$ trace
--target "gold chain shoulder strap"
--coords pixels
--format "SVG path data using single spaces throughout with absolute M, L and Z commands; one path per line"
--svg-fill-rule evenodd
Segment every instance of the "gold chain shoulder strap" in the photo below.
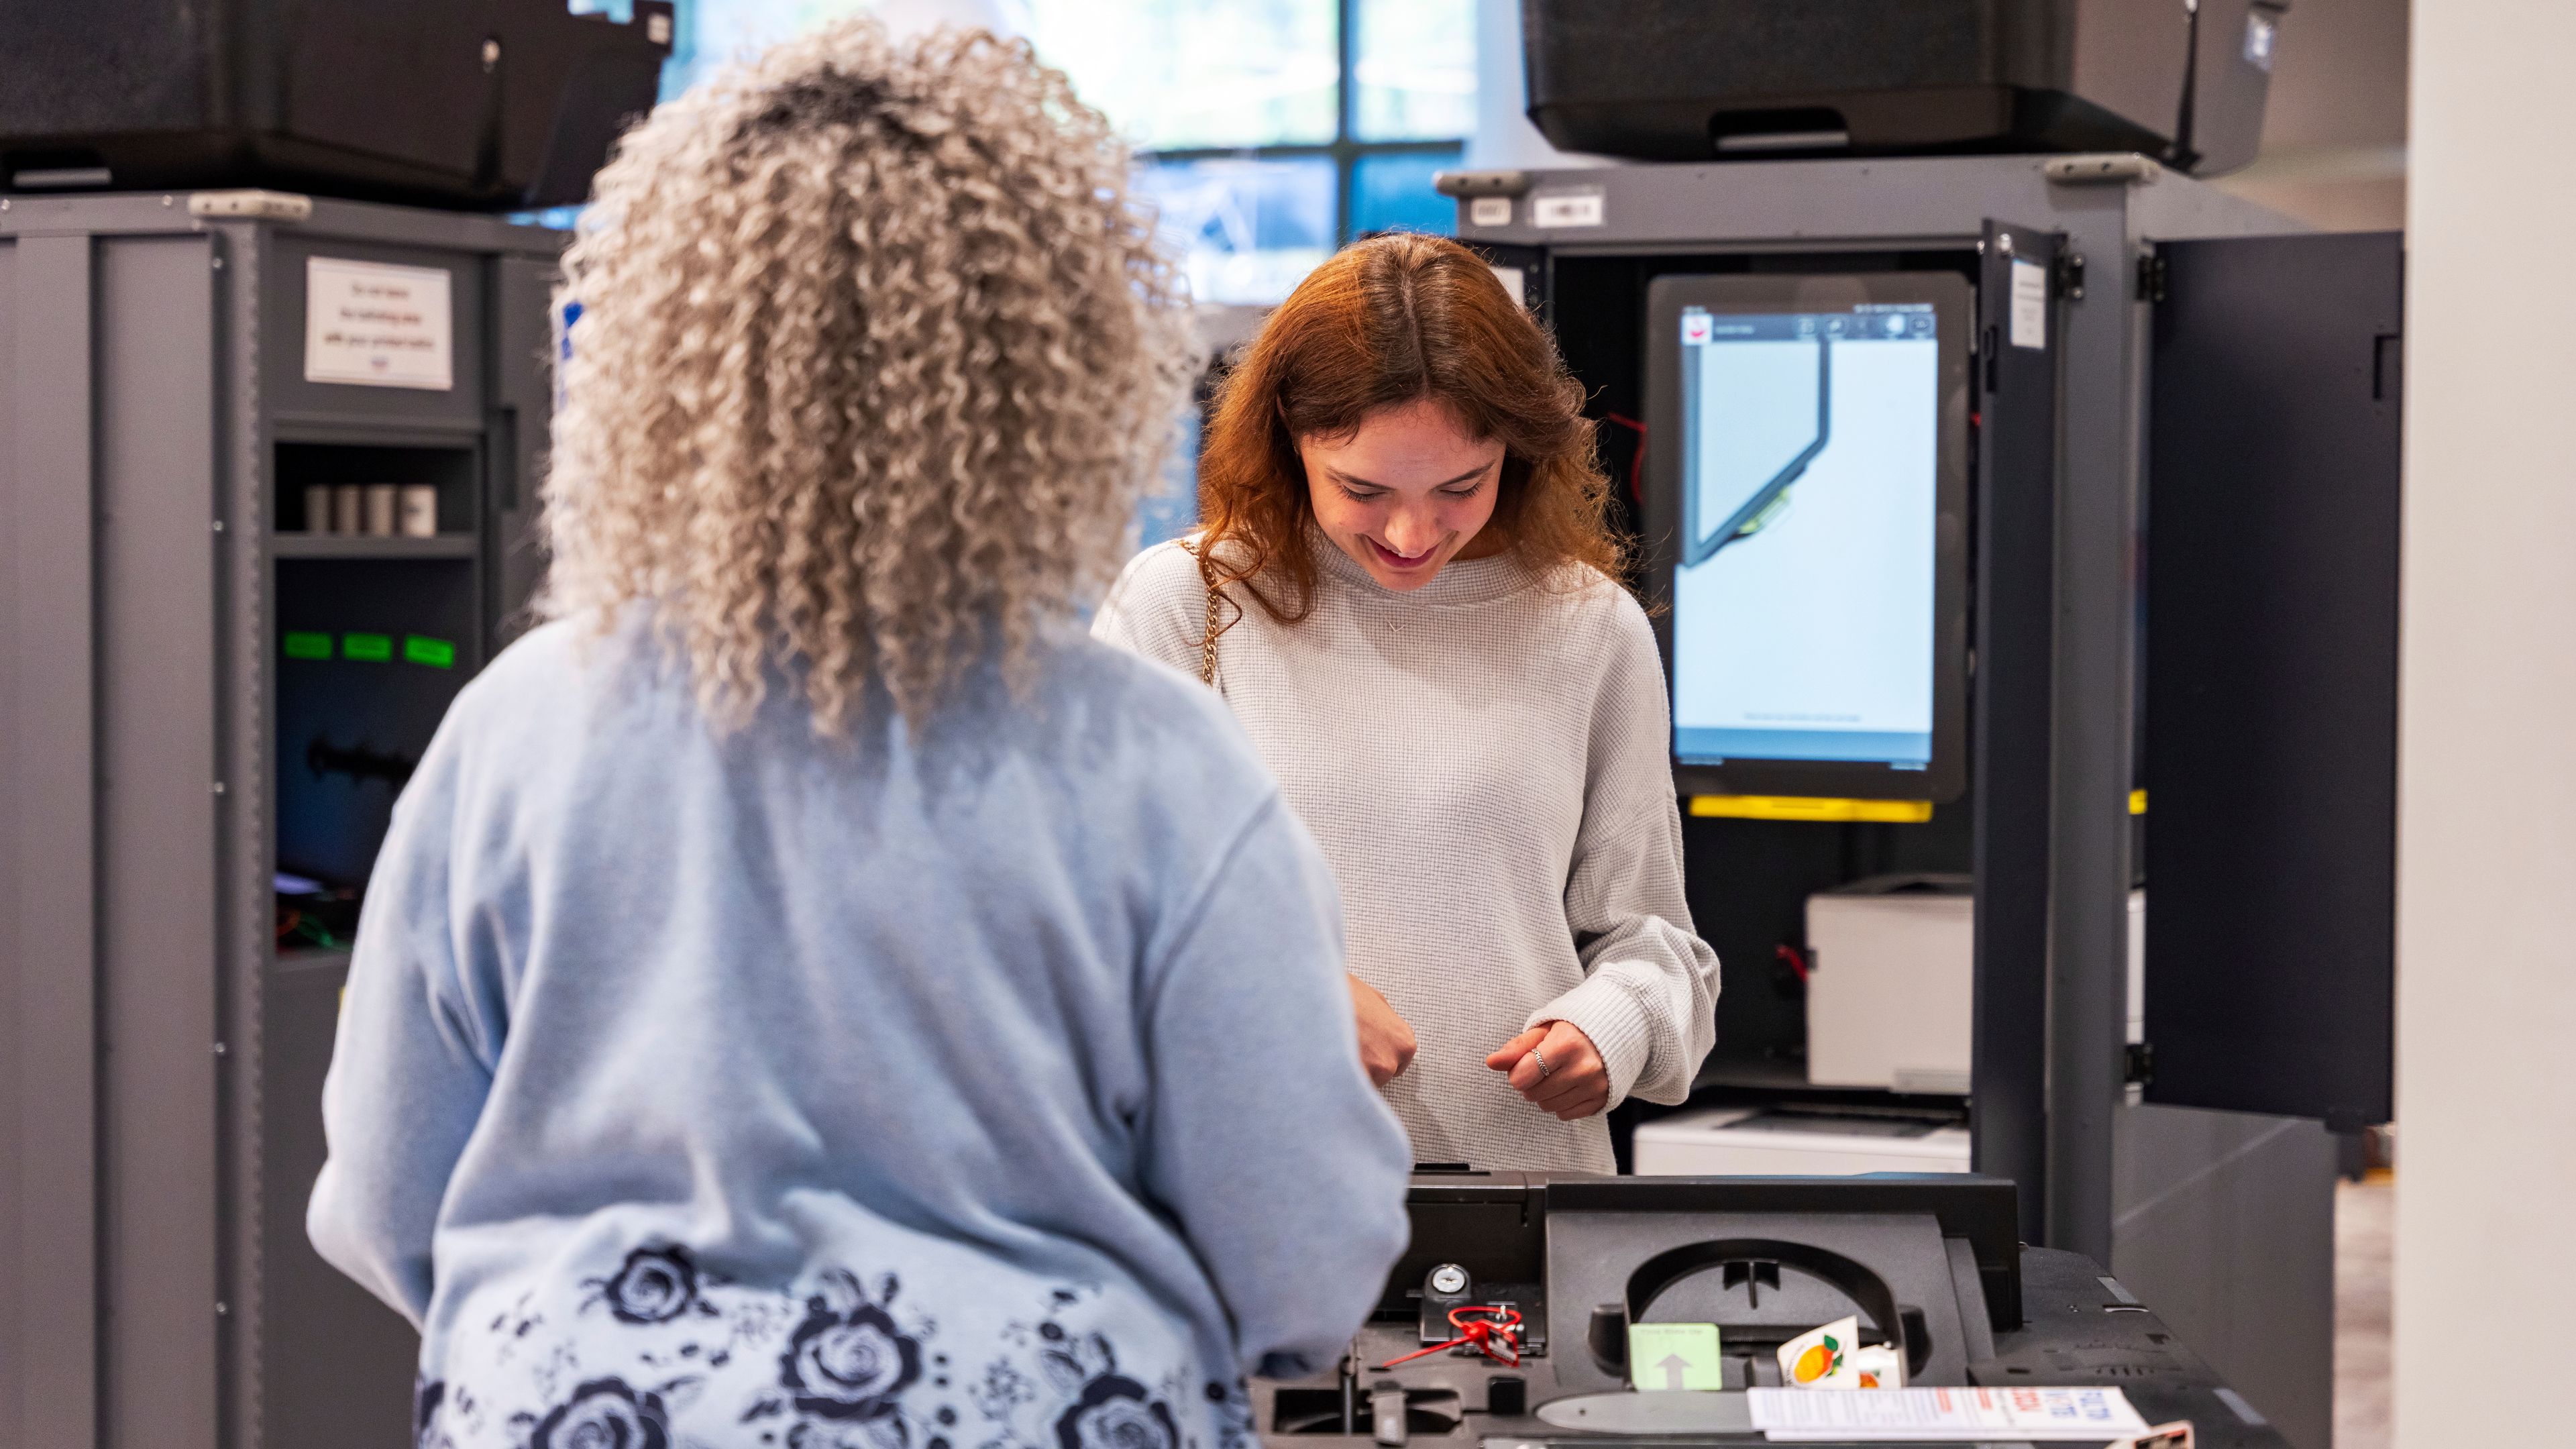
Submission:
M 1217 640 L 1222 631 L 1219 627 L 1220 593 L 1209 556 L 1184 540 L 1180 546 L 1194 558 L 1205 588 L 1207 599 L 1203 630 L 1200 678 L 1203 685 L 1214 687 L 1217 665 Z

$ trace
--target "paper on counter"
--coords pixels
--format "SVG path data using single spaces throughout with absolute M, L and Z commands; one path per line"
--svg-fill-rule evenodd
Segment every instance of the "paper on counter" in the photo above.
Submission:
M 1796 1389 L 1750 1389 L 1748 1396 L 1752 1424 L 1771 1440 L 1850 1442 L 1966 1441 L 2011 1438 L 2036 1441 L 2103 1441 L 2144 1431 L 2147 1424 L 2117 1388 L 1919 1388 L 1868 1393 L 1814 1393 Z

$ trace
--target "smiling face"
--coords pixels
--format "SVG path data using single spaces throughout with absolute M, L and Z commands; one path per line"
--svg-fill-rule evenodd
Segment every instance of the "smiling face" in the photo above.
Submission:
M 1452 559 L 1488 556 L 1508 546 L 1508 541 L 1486 530 L 1495 510 L 1506 449 L 1500 440 L 1478 439 L 1464 429 L 1448 408 L 1429 399 L 1371 412 L 1348 437 L 1303 437 L 1298 446 L 1306 471 L 1314 517 L 1325 535 L 1385 588 L 1403 593 L 1424 586 Z

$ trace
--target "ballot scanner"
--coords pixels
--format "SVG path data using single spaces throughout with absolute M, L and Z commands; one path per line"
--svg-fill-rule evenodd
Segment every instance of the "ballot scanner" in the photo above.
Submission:
M 1778 1348 L 1821 1325 L 1853 1319 L 1860 1349 L 1893 1349 L 1912 1388 L 2119 1389 L 2147 1424 L 2190 1421 L 2203 1447 L 2285 1449 L 2288 1442 L 2100 1265 L 2076 1254 L 2021 1245 L 2010 1181 L 1966 1174 L 1843 1177 L 1657 1178 L 1469 1172 L 1417 1175 L 1408 1198 L 1413 1235 L 1372 1316 L 1337 1364 L 1310 1378 L 1253 1384 L 1254 1425 L 1270 1449 L 1341 1449 L 1421 1443 L 1499 1449 L 1764 1443 L 1749 1390 L 1782 1390 Z M 1631 1325 L 1714 1324 L 1721 1387 L 1697 1393 L 1640 1392 L 1679 1383 L 1680 1359 L 1631 1366 Z M 1461 1333 L 1474 1323 L 1511 1324 L 1508 1340 Z

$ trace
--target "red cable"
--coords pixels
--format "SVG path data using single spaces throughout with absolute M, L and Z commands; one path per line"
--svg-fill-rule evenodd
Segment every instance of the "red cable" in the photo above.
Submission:
M 1466 1306 L 1450 1310 L 1448 1320 L 1461 1336 L 1401 1355 L 1377 1367 L 1382 1371 L 1412 1360 L 1460 1347 L 1472 1347 L 1508 1367 L 1517 1367 L 1520 1361 L 1518 1329 L 1523 1319 L 1517 1310 L 1506 1306 Z M 1482 1315 L 1472 1319 L 1462 1319 L 1461 1315 Z M 1495 1349 L 1498 1340 L 1503 1351 Z
M 1775 951 L 1777 958 L 1787 963 L 1803 984 L 1810 980 L 1810 969 L 1802 954 L 1795 948 L 1784 943 L 1776 946 Z

